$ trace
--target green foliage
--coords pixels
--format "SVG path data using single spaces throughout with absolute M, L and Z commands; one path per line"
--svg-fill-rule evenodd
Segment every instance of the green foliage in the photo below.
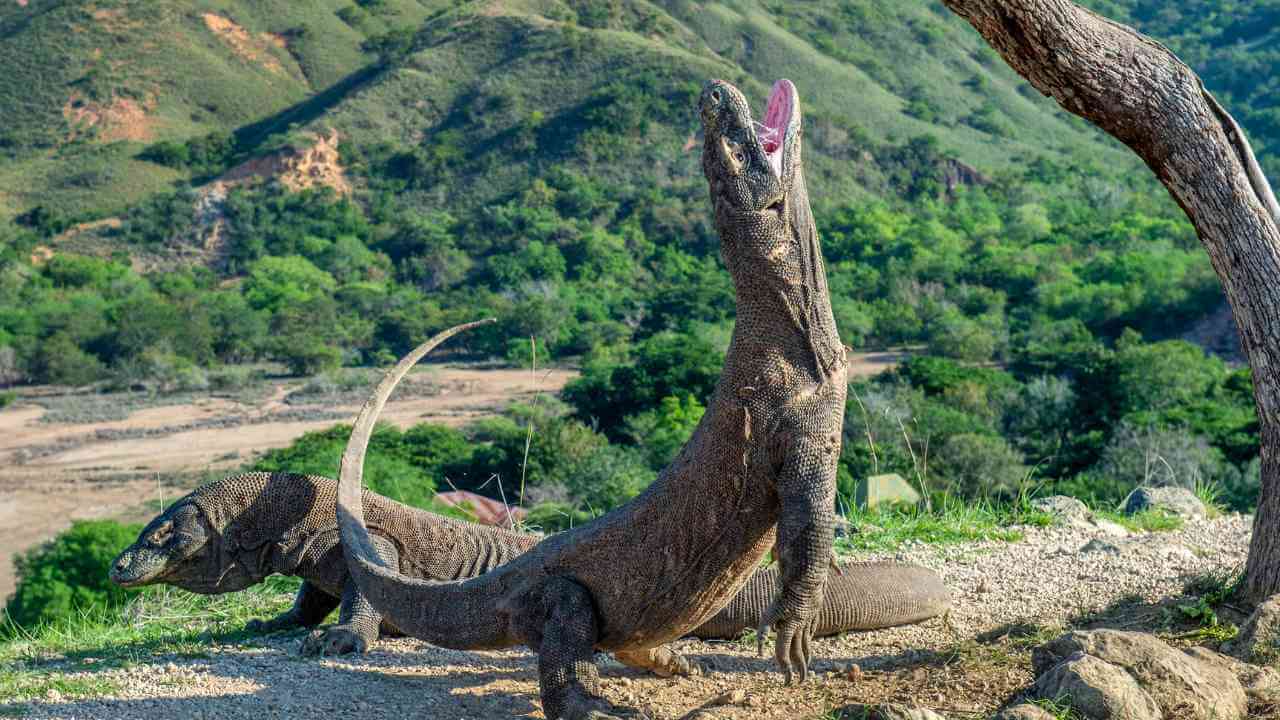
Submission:
M 471 451 L 460 432 L 440 426 L 420 425 L 403 432 L 393 427 L 379 424 L 371 437 L 364 470 L 364 486 L 378 493 L 413 506 L 438 510 L 432 500 L 436 489 L 437 479 L 469 464 Z M 261 471 L 306 473 L 336 478 L 340 459 L 350 434 L 350 426 L 340 426 L 305 434 L 287 447 L 270 451 L 252 465 L 252 469 Z
M 1232 639 L 1238 632 L 1238 628 L 1233 624 L 1222 622 L 1216 609 L 1238 595 L 1244 580 L 1244 573 L 1236 568 L 1228 570 L 1210 573 L 1193 578 L 1186 586 L 1185 593 L 1193 598 L 1191 602 L 1177 604 L 1177 610 L 1183 619 L 1198 627 L 1192 632 L 1183 636 L 1197 639 L 1208 639 L 1222 642 Z
M 588 365 L 580 378 L 570 382 L 564 390 L 564 399 L 574 407 L 576 417 L 593 423 L 603 432 L 612 437 L 622 433 L 625 416 L 656 408 L 664 398 L 686 394 L 698 401 L 709 398 L 719 377 L 722 355 L 705 340 L 697 336 L 661 333 L 646 340 L 636 347 L 633 361 L 625 363 L 603 360 Z
M 138 591 L 124 590 L 109 581 L 108 572 L 116 555 L 136 539 L 141 525 L 125 525 L 112 521 L 75 521 L 69 530 L 63 532 L 53 540 L 15 557 L 17 588 L 5 607 L 5 613 L 10 621 L 24 628 L 33 629 L 41 625 L 67 620 L 79 613 L 120 606 Z
M 661 470 L 673 460 L 692 434 L 705 412 L 705 407 L 690 395 L 679 397 L 670 396 L 663 398 L 658 407 L 653 409 L 631 414 L 626 421 L 626 432 L 632 444 L 641 447 L 650 467 L 656 471 Z

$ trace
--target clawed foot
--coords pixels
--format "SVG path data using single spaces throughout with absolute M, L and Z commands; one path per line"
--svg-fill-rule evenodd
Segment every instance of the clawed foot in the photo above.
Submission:
M 757 630 L 757 655 L 763 654 L 764 639 L 770 626 L 774 627 L 776 635 L 775 644 L 775 659 L 784 674 L 786 684 L 791 685 L 797 672 L 800 684 L 808 679 L 809 666 L 812 659 L 812 641 L 816 624 L 815 619 L 799 620 L 788 618 L 778 619 L 781 614 L 780 606 L 776 603 L 765 613 Z
M 301 654 L 308 656 L 325 656 L 342 655 L 355 653 L 362 654 L 368 652 L 370 642 L 354 629 L 348 626 L 335 625 L 325 629 L 312 631 L 304 641 L 301 648 Z

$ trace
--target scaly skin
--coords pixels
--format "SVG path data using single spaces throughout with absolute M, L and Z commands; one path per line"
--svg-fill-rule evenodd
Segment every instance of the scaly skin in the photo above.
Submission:
M 267 632 L 319 625 L 333 608 L 340 607 L 339 624 L 312 633 L 303 643 L 303 653 L 327 655 L 367 651 L 382 634 L 400 634 L 360 598 L 341 554 L 335 520 L 336 481 L 325 477 L 285 473 L 245 473 L 226 477 L 184 496 L 153 520 L 117 559 L 111 570 L 112 580 L 127 588 L 160 583 L 207 594 L 234 591 L 276 572 L 304 579 L 293 607 L 272 620 L 253 620 L 246 629 Z M 542 539 L 538 536 L 463 522 L 401 504 L 367 491 L 363 501 L 376 533 L 395 556 L 401 573 L 442 582 L 476 576 L 524 552 Z M 938 576 L 925 568 L 893 563 L 848 563 L 829 582 L 815 633 L 820 636 L 855 630 L 871 630 L 920 621 L 941 614 L 949 608 L 949 597 Z M 732 639 L 755 627 L 778 596 L 776 568 L 758 570 L 730 603 L 690 634 L 701 638 Z M 667 649 L 657 656 L 625 656 L 621 659 L 665 675 L 694 673 L 696 666 Z M 258 537 L 270 551 L 230 549 L 230 537 L 240 539 Z M 286 499 L 286 517 L 277 517 L 276 506 Z M 273 508 L 263 515 L 247 516 L 265 507 Z
M 638 497 L 593 522 L 550 537 L 502 567 L 464 582 L 438 583 L 407 577 L 381 558 L 365 526 L 360 487 L 364 454 L 377 417 L 398 380 L 426 353 L 467 325 L 444 332 L 413 351 L 386 375 L 358 417 L 340 467 L 337 516 L 349 569 L 365 599 L 398 629 L 431 643 L 461 649 L 499 648 L 523 643 L 538 653 L 543 710 L 548 718 L 607 718 L 592 654 L 597 650 L 645 653 L 700 626 L 737 595 L 771 547 L 780 562 L 780 593 L 761 619 L 778 633 L 774 655 L 788 679 L 806 677 L 831 554 L 836 466 L 847 386 L 847 355 L 837 335 L 801 166 L 799 100 L 791 83 L 777 84 L 765 120 L 779 129 L 776 170 L 757 135 L 744 97 L 730 84 L 715 80 L 706 86 L 698 103 L 705 135 L 703 161 L 722 243 L 721 252 L 736 287 L 737 319 L 719 383 L 700 423 L 678 458 Z
M 336 654 L 366 651 L 382 631 L 396 633 L 358 592 L 346 569 L 335 521 L 336 481 L 324 477 L 283 473 L 243 473 L 205 485 L 174 503 L 145 527 L 137 540 L 117 557 L 110 572 L 112 580 L 126 588 L 161 583 L 208 595 L 242 590 L 276 573 L 304 578 L 292 609 L 273 619 L 251 623 L 248 629 L 263 632 L 318 625 L 336 607 L 340 607 L 338 624 L 309 636 L 302 649 L 305 654 Z M 369 524 L 383 558 L 407 576 L 424 580 L 445 581 L 473 577 L 508 562 L 539 542 L 537 537 L 461 521 L 408 506 L 367 491 L 362 502 L 369 510 Z

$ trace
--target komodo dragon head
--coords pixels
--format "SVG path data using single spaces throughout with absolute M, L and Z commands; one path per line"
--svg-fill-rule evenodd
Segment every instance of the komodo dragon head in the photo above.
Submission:
M 750 214 L 757 220 L 762 212 L 772 215 L 775 222 L 787 222 L 794 207 L 788 207 L 787 195 L 803 186 L 800 158 L 801 115 L 796 87 L 786 79 L 776 82 L 768 98 L 763 122 L 755 122 L 751 116 L 749 105 L 741 92 L 727 82 L 716 80 L 707 83 L 698 102 L 704 130 L 703 169 L 709 183 L 712 203 L 717 216 Z
M 219 556 L 216 546 L 219 535 L 194 501 L 184 498 L 153 519 L 142 531 L 137 540 L 117 556 L 110 570 L 110 580 L 123 587 L 136 587 L 163 582 L 195 592 L 214 593 L 240 588 L 217 588 L 223 574 L 218 568 Z
M 831 312 L 826 277 L 802 168 L 801 153 L 802 118 L 797 88 L 784 78 L 773 85 L 761 123 L 753 120 L 745 96 L 731 84 L 717 79 L 706 84 L 698 103 L 704 132 L 703 166 L 721 240 L 721 254 L 738 291 L 738 325 L 755 323 L 750 317 L 752 306 L 772 308 L 767 314 L 789 317 L 796 333 L 788 343 L 797 343 L 811 356 L 817 381 L 842 380 L 845 355 Z

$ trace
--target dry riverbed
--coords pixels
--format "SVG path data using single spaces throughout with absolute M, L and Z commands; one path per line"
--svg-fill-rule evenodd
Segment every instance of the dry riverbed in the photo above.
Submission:
M 707 676 L 690 679 L 658 679 L 620 666 L 604 656 L 604 691 L 611 702 L 641 709 L 654 718 L 833 718 L 853 703 L 907 702 L 934 709 L 949 718 L 982 718 L 1032 680 L 1028 648 L 1068 626 L 1154 630 L 1174 643 L 1189 643 L 1188 626 L 1174 607 L 1190 577 L 1236 569 L 1246 557 L 1250 518 L 1231 516 L 1189 522 L 1178 531 L 1110 537 L 1095 529 L 1029 528 L 1019 543 L 983 542 L 945 546 L 907 545 L 895 556 L 938 568 L 953 593 L 956 606 L 948 622 L 934 620 L 917 626 L 824 639 L 816 643 L 817 677 L 802 687 L 784 688 L 770 658 L 756 658 L 753 643 L 681 641 L 678 646 L 708 668 Z M 81 686 L 99 681 L 102 691 L 91 699 L 67 700 L 51 689 L 43 699 L 0 709 L 32 718 L 331 718 L 337 716 L 397 720 L 407 717 L 472 718 L 543 717 L 537 695 L 536 658 L 526 651 L 463 652 L 440 649 L 412 640 L 384 641 L 368 656 L 311 660 L 297 657 L 300 635 L 292 634 L 244 644 L 210 645 L 207 657 L 139 656 L 132 666 L 71 673 Z

